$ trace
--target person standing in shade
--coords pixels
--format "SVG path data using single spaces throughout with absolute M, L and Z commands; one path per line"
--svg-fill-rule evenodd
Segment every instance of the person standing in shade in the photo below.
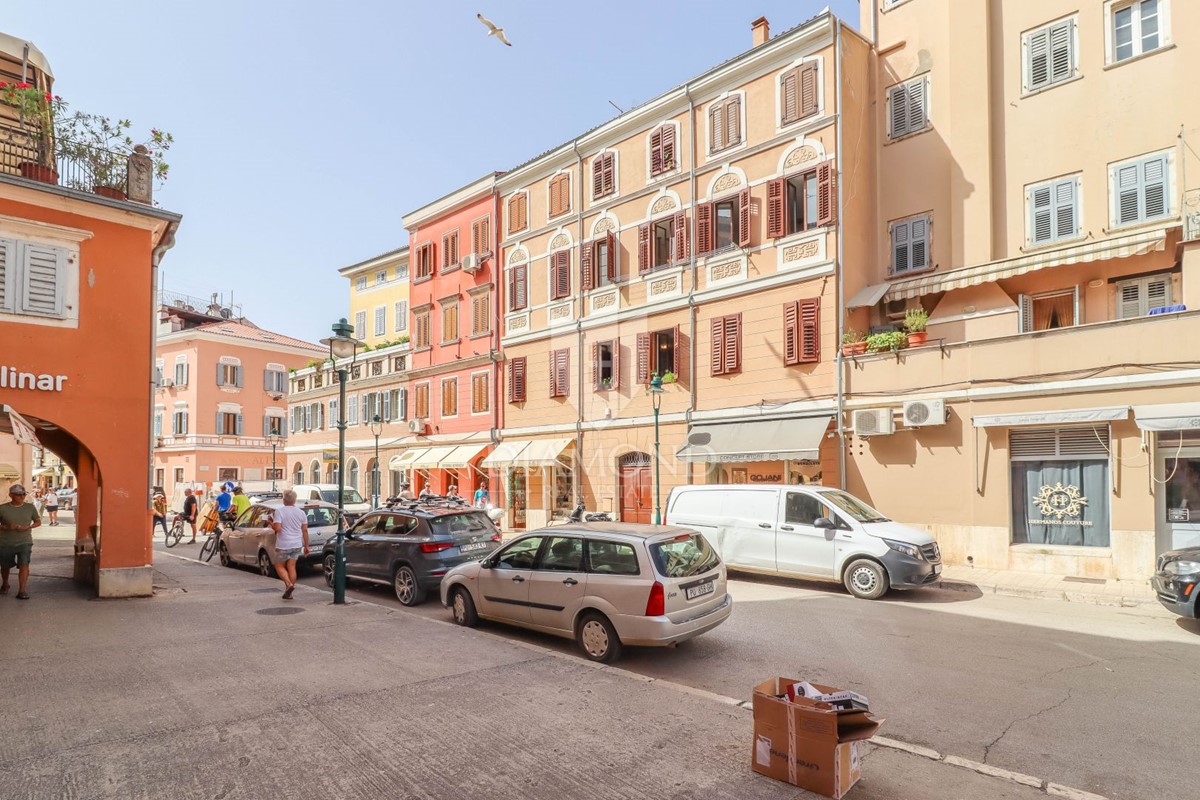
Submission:
M 10 587 L 9 579 L 11 567 L 16 566 L 18 570 L 18 591 L 16 598 L 24 600 L 30 599 L 27 590 L 33 541 L 32 529 L 41 526 L 41 515 L 32 503 L 26 501 L 26 490 L 21 484 L 13 484 L 9 489 L 10 502 L 0 505 L 0 594 L 6 594 Z
M 473 506 L 477 508 L 485 508 L 490 502 L 490 495 L 488 488 L 487 480 L 483 479 L 473 495 Z
M 197 527 L 199 504 L 197 497 L 189 487 L 184 490 L 185 498 L 183 508 L 183 513 L 184 519 L 190 524 L 192 536 L 190 543 L 195 544 L 197 535 Z
M 282 597 L 286 600 L 291 600 L 297 579 L 296 562 L 301 555 L 308 555 L 310 550 L 309 545 L 307 517 L 304 511 L 295 506 L 297 495 L 293 490 L 287 490 L 283 496 L 283 506 L 272 513 L 270 524 L 276 535 L 276 541 L 274 553 L 274 567 L 286 587 Z
M 169 533 L 166 521 L 167 509 L 167 503 L 164 493 L 158 492 L 154 494 L 153 503 L 153 517 L 152 530 L 154 524 L 161 524 L 165 537 Z
M 56 526 L 59 524 L 58 519 L 58 507 L 59 501 L 55 490 L 52 486 L 44 495 L 45 508 L 49 518 L 49 526 Z

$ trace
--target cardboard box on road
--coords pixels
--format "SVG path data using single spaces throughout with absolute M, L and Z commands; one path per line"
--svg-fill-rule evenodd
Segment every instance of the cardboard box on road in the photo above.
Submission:
M 801 681 L 785 678 L 773 678 L 755 686 L 753 696 L 754 738 L 752 753 L 752 769 L 759 773 L 838 800 L 861 778 L 860 743 L 871 738 L 885 720 L 877 719 L 861 708 L 837 709 L 829 704 L 798 696 L 790 702 L 786 697 L 788 687 Z M 830 694 L 842 691 L 836 688 L 813 684 L 821 693 Z

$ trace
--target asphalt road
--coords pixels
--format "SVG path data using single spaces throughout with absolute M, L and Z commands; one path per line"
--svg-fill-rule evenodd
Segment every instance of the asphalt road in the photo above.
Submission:
M 1189 721 L 1200 690 L 1200 623 L 1180 620 L 1153 609 L 1124 609 L 933 590 L 893 594 L 881 602 L 859 601 L 827 584 L 739 576 L 729 584 L 736 600 L 734 614 L 723 627 L 674 649 L 629 649 L 619 664 L 624 669 L 747 700 L 755 683 L 776 675 L 805 678 L 865 693 L 877 713 L 887 718 L 884 733 L 894 738 L 1110 797 L 1134 799 L 1169 796 L 1190 783 L 1200 754 L 1200 739 Z M 351 584 L 349 597 L 403 609 L 387 588 Z M 492 631 L 574 653 L 574 643 L 492 624 Z M 449 613 L 434 600 L 405 612 L 448 621 Z M 311 571 L 300 582 L 324 587 L 323 576 Z M 185 556 L 194 548 L 180 546 L 174 552 Z

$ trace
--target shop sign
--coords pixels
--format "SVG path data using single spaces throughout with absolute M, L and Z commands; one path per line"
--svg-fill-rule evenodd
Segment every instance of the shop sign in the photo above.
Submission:
M 37 391 L 62 392 L 64 383 L 69 379 L 67 375 L 54 375 L 46 373 L 41 374 L 18 371 L 15 367 L 0 366 L 0 388 L 19 389 L 25 389 Z
M 1183 508 L 1169 508 L 1167 512 L 1168 522 L 1175 523 L 1184 523 L 1190 521 L 1190 509 L 1185 507 Z
M 748 476 L 751 483 L 780 483 L 782 480 L 782 474 L 766 474 L 752 473 Z
M 1052 485 L 1043 485 L 1032 500 L 1032 504 L 1043 517 L 1039 519 L 1030 519 L 1027 524 L 1090 527 L 1095 523 L 1081 518 L 1088 501 L 1077 486 L 1057 482 Z
M 322 450 L 322 462 L 328 463 L 338 462 L 338 450 Z

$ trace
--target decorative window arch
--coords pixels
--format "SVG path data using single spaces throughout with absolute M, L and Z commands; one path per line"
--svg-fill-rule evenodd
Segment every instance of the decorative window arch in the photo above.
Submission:
M 590 234 L 590 238 L 595 238 L 608 232 L 615 233 L 620 230 L 620 224 L 615 214 L 610 211 L 606 211 L 595 219 L 592 224 Z
M 749 183 L 744 171 L 740 167 L 728 166 L 713 177 L 708 184 L 706 196 L 710 199 L 714 199 L 726 195 L 735 190 L 748 187 Z
M 349 459 L 347 474 L 348 476 L 347 487 L 357 489 L 359 481 L 359 465 L 357 459 L 353 458 Z
M 820 140 L 809 138 L 799 137 L 793 146 L 786 149 L 780 157 L 777 167 L 777 174 L 782 175 L 792 172 L 805 165 L 817 163 L 826 159 L 827 155 L 824 145 Z
M 314 459 L 311 463 L 310 467 L 311 483 L 321 483 L 321 466 L 320 461 Z

